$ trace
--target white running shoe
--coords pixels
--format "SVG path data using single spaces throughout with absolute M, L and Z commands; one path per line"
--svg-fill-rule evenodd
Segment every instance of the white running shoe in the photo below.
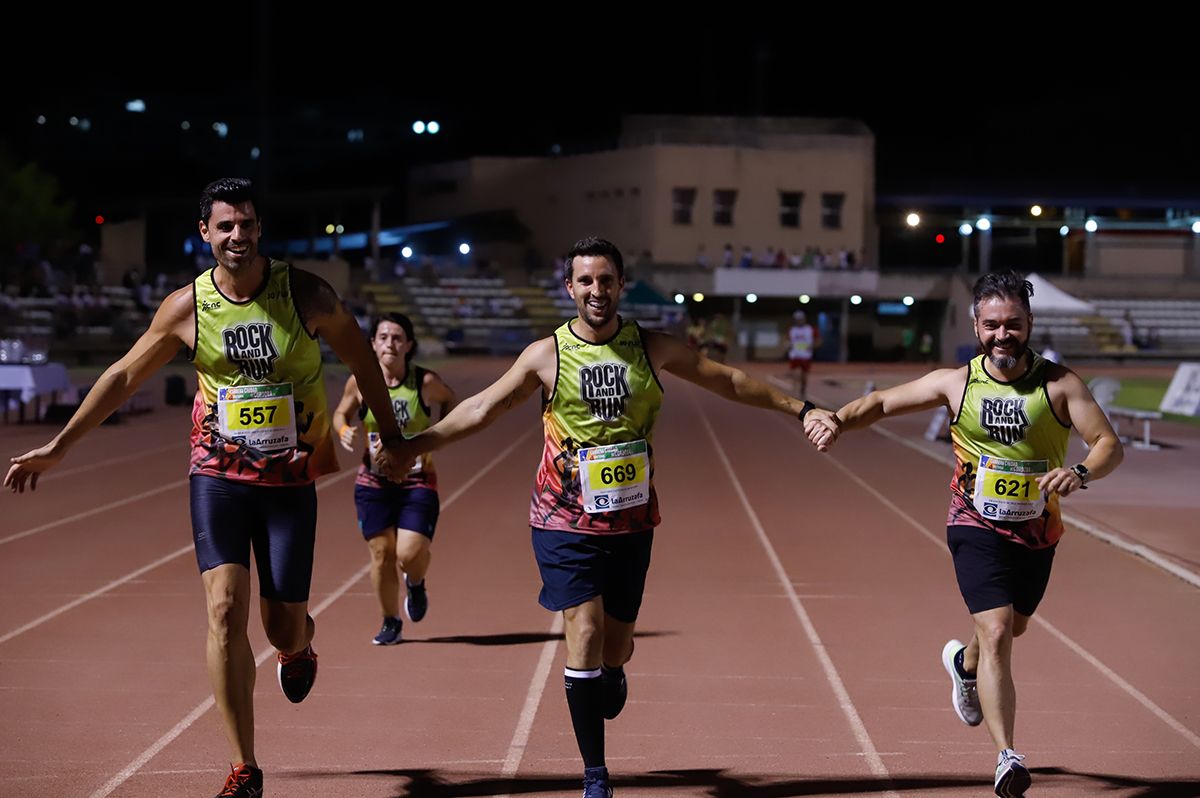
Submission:
M 963 678 L 954 664 L 959 651 L 965 649 L 964 644 L 957 640 L 950 640 L 944 647 L 942 653 L 942 662 L 953 683 L 952 692 L 952 706 L 962 722 L 970 727 L 978 726 L 984 719 L 976 688 L 976 680 Z

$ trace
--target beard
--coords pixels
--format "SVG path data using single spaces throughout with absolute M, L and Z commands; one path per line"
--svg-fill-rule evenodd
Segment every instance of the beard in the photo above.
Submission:
M 616 314 L 616 304 L 609 302 L 603 311 L 598 311 L 585 303 L 578 307 L 578 314 L 581 320 L 593 329 L 600 329 L 612 321 Z
M 994 350 L 997 344 L 996 342 L 986 348 L 988 359 L 997 367 L 1005 370 L 1014 368 L 1022 359 L 1028 350 L 1028 342 L 1019 340 L 1014 338 L 1008 343 L 1008 347 L 1013 354 L 1000 356 L 994 354 Z

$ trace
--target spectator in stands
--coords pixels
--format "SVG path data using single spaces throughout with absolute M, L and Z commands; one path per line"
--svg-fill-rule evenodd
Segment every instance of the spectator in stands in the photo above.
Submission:
M 743 269 L 748 269 L 753 267 L 754 261 L 752 249 L 748 246 L 744 246 L 742 252 L 741 257 L 738 264 L 738 268 Z
M 709 270 L 709 260 L 705 250 L 705 244 L 699 243 L 697 249 L 696 264 L 704 270 Z
M 1122 337 L 1124 348 L 1131 349 L 1135 348 L 1136 332 L 1130 309 L 1126 309 L 1122 317 L 1118 322 Z
M 1063 360 L 1062 356 L 1054 347 L 1052 336 L 1048 333 L 1042 335 L 1041 340 L 1041 344 L 1042 348 L 1041 355 L 1047 361 L 1058 364 L 1062 364 Z
M 735 257 L 732 244 L 726 242 L 722 254 L 722 268 L 733 268 Z

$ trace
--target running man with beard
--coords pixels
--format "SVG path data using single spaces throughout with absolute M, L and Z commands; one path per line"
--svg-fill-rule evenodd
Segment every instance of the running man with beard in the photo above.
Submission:
M 784 394 L 736 369 L 708 360 L 674 337 L 642 329 L 616 312 L 624 283 L 623 257 L 615 245 L 601 238 L 579 240 L 565 258 L 563 280 L 579 314 L 549 336 L 528 346 L 507 373 L 483 391 L 463 401 L 441 421 L 405 442 L 405 455 L 410 460 L 477 432 L 540 390 L 543 401 L 544 449 L 531 500 L 529 520 L 533 548 L 543 581 L 539 601 L 547 610 L 563 613 L 567 654 L 565 684 L 568 707 L 584 766 L 584 797 L 606 798 L 612 794 L 605 762 L 605 719 L 613 720 L 626 704 L 627 684 L 623 668 L 633 653 L 635 624 L 642 600 L 654 532 L 661 519 L 653 483 L 654 452 L 652 434 L 664 391 L 658 375 L 665 370 L 730 400 L 799 417 L 815 434 L 818 420 L 833 415 Z
M 880 419 L 943 406 L 952 414 L 951 434 L 956 460 L 947 525 L 947 539 L 960 591 L 974 621 L 969 643 L 951 639 L 942 650 L 942 663 L 952 681 L 952 706 L 962 722 L 972 727 L 984 722 L 999 752 L 994 791 L 1003 798 L 1023 795 L 1030 784 L 1030 773 L 1014 749 L 1016 696 L 1011 667 L 1013 640 L 1026 629 L 1046 589 L 1057 542 L 1064 531 L 1058 500 L 1111 473 L 1123 459 L 1122 445 L 1082 380 L 1067 367 L 1049 362 L 1029 349 L 1033 323 L 1029 300 L 1034 287 L 1019 274 L 1006 272 L 985 274 L 974 284 L 974 330 L 984 353 L 962 368 L 936 370 L 914 381 L 856 399 L 805 431 L 818 447 L 829 447 L 841 432 L 865 428 Z M 1067 468 L 1065 458 L 1072 425 L 1090 447 L 1086 459 Z

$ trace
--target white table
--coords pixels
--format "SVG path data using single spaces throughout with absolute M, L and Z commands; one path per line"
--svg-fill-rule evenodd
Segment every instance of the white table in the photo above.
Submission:
M 47 363 L 42 365 L 0 364 L 0 396 L 4 406 L 4 416 L 6 424 L 9 419 L 9 396 L 16 395 L 19 400 L 19 420 L 23 423 L 25 419 L 25 405 L 31 402 L 35 403 L 34 417 L 35 421 L 40 415 L 40 401 L 42 396 L 55 396 L 60 392 L 72 388 L 65 366 L 59 363 Z

